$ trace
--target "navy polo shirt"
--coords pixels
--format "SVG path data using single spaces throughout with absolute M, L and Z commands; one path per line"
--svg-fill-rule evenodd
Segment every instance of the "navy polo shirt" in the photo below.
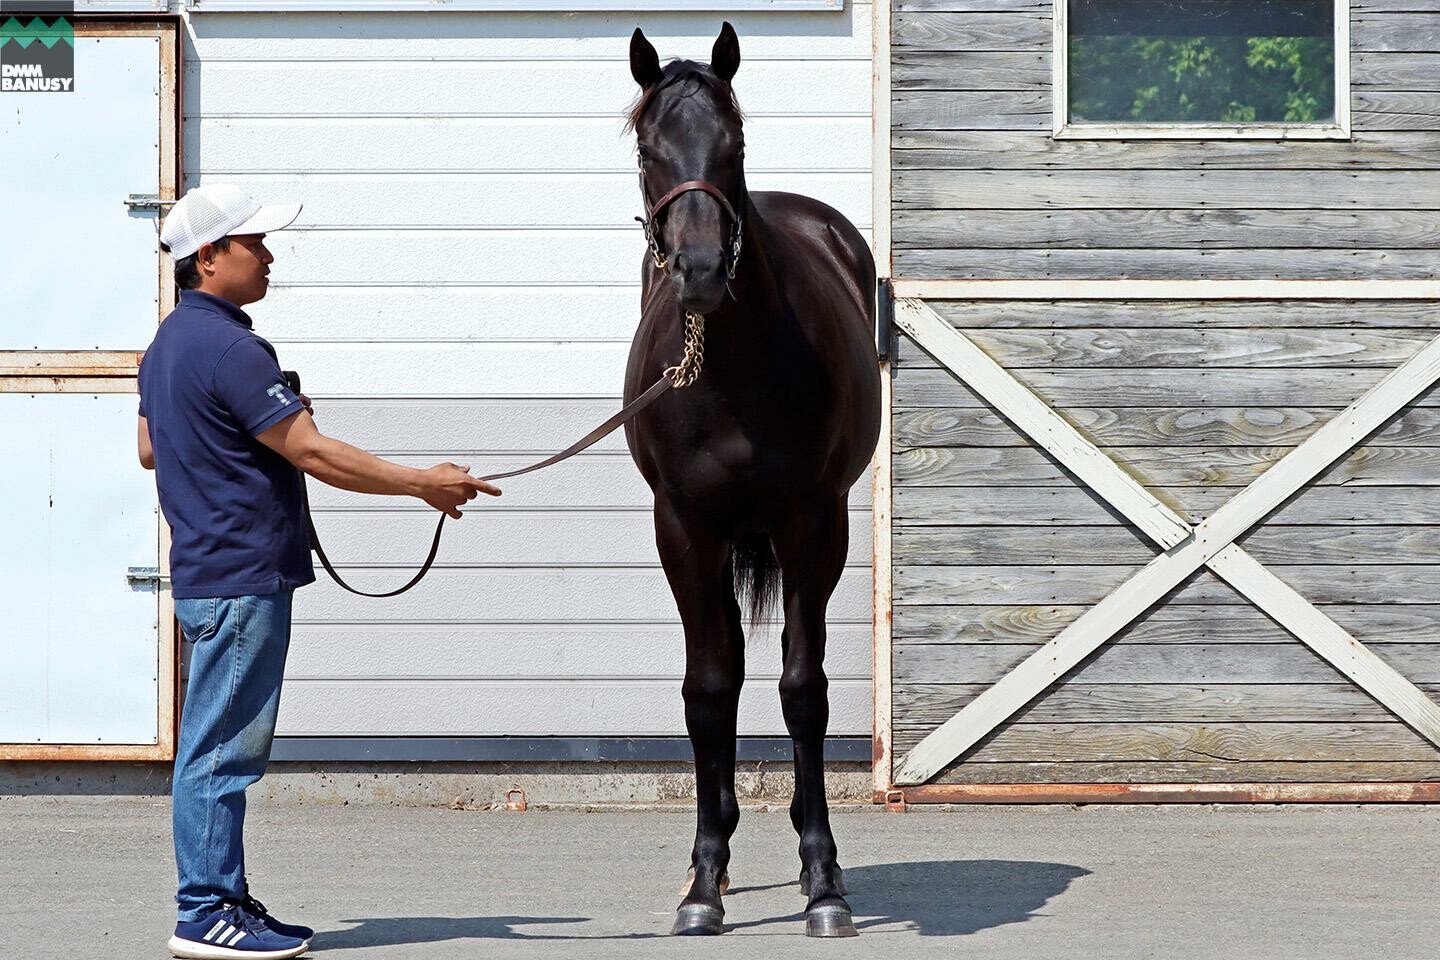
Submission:
M 263 595 L 292 589 L 315 581 L 304 509 L 302 473 L 255 437 L 304 407 L 284 381 L 273 346 L 253 332 L 251 318 L 236 305 L 207 293 L 185 289 L 175 310 L 163 321 L 139 368 L 140 415 L 146 418 L 154 451 L 159 505 L 172 530 L 171 563 L 172 594 L 177 599 Z

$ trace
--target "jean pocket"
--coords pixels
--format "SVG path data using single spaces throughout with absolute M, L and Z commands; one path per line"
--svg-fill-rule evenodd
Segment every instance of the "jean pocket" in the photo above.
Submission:
M 217 630 L 218 600 L 214 598 L 188 598 L 175 600 L 175 615 L 181 626 L 184 639 L 188 642 L 197 643 L 210 638 Z

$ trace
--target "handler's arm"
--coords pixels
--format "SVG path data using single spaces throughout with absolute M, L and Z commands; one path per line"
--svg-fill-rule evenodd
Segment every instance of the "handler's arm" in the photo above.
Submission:
M 319 432 L 309 411 L 302 410 L 262 431 L 257 438 L 302 471 L 332 486 L 360 493 L 415 496 L 454 518 L 461 517 L 458 507 L 482 492 L 494 496 L 500 496 L 500 489 L 468 475 L 468 468 L 446 463 L 422 471 L 392 463 L 339 440 L 325 436 Z
M 138 418 L 138 430 L 137 437 L 138 455 L 140 463 L 144 469 L 155 470 L 155 460 L 146 418 L 142 416 Z

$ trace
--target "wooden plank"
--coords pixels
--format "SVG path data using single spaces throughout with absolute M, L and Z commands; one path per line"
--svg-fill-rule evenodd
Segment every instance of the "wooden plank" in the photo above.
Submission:
M 896 526 L 991 526 L 1028 525 L 1093 526 L 1124 521 L 1119 513 L 1102 505 L 1084 490 L 1069 488 L 1019 488 L 1011 487 L 896 488 L 894 495 L 894 514 Z M 1440 499 L 1428 488 L 1388 487 L 1330 487 L 1311 489 L 1275 511 L 1266 521 L 1267 525 L 1288 526 L 1322 524 L 1399 525 L 1440 525 Z M 1158 494 L 1157 499 L 1169 502 L 1188 521 L 1194 524 L 1213 512 L 1237 491 L 1233 488 L 1178 488 Z
M 1008 52 L 992 52 L 963 50 L 933 51 L 900 48 L 894 51 L 892 62 L 892 90 L 941 89 L 948 90 L 1049 90 L 1051 83 L 1051 64 L 1048 52 L 1035 50 Z M 1027 3 L 1038 3 L 1042 0 L 1018 0 Z
M 874 455 L 871 491 L 872 511 L 872 725 L 872 792 L 883 797 L 891 782 L 893 765 L 892 730 L 892 672 L 891 521 L 892 376 L 888 357 L 878 364 L 881 381 L 881 425 Z M 891 275 L 892 217 L 890 201 L 890 92 L 892 81 L 891 0 L 875 0 L 872 12 L 872 184 L 872 207 L 873 241 L 879 277 L 887 279 Z M 877 308 L 883 316 L 890 308 L 888 285 L 883 284 L 876 289 Z
M 1303 789 L 1329 782 L 1353 783 L 1358 786 L 1381 782 L 1440 781 L 1440 761 L 1375 762 L 1371 761 L 1243 761 L 1205 760 L 1201 761 L 1128 761 L 1116 763 L 1082 763 L 1020 762 L 1014 763 L 952 764 L 938 775 L 933 789 L 943 790 L 942 784 L 1033 784 L 1056 783 L 1112 784 L 1173 783 L 1180 784 L 1217 783 L 1296 784 Z M 1184 802 L 1218 802 L 1219 798 L 1190 796 Z M 1136 797 L 1137 802 L 1159 802 L 1151 797 Z M 1093 797 L 1071 799 L 1093 802 Z M 1006 802 L 997 797 L 989 802 Z
M 1435 336 L 1434 330 L 1369 330 L 1310 328 L 1246 330 L 1226 329 L 1192 329 L 1182 327 L 1138 329 L 1071 328 L 1059 330 L 967 330 L 966 337 L 1005 368 L 1013 370 L 1030 367 L 1228 367 L 1303 368 L 1353 365 L 1391 368 L 1405 361 Z M 916 368 L 942 366 L 938 361 L 908 338 L 902 338 L 897 350 L 897 364 Z
M 1227 644 L 1129 644 L 1103 648 L 1064 676 L 1067 683 L 1110 685 L 1187 684 L 1216 685 L 1241 684 L 1344 684 L 1346 680 L 1336 669 L 1300 643 L 1278 644 L 1231 643 Z M 1040 645 L 978 644 L 898 644 L 894 652 L 895 684 L 938 683 L 993 685 L 1035 653 Z M 1440 647 L 1434 644 L 1389 644 L 1377 647 L 1381 659 L 1414 683 L 1440 684 Z M 901 712 L 907 723 L 914 719 Z M 1074 721 L 1082 718 L 1071 716 L 1063 719 Z
M 1012 483 L 1051 487 L 1075 482 L 1072 477 L 1054 458 L 1035 448 L 913 448 L 896 451 L 894 467 L 896 480 L 912 486 L 988 486 Z M 1169 488 L 1184 486 L 1242 486 L 1254 480 L 1285 456 L 1291 447 L 1233 447 L 1216 449 L 1200 447 L 1112 447 L 1107 450 L 1142 486 Z M 1357 447 L 1314 481 L 1315 486 L 1355 485 L 1440 485 L 1440 448 L 1388 447 Z
M 1076 605 L 993 606 L 937 604 L 896 607 L 894 624 L 896 643 L 1040 643 L 1049 640 L 1081 615 L 1087 607 Z M 1171 601 L 1153 608 L 1116 634 L 1113 644 L 1146 643 L 1272 643 L 1295 644 L 1295 638 L 1253 605 L 1200 605 Z M 1324 613 L 1362 638 L 1369 644 L 1403 643 L 1440 643 L 1440 605 L 1324 605 Z
M 1184 539 L 1184 531 L 1151 494 L 1125 474 L 1115 471 L 1111 460 L 1077 435 L 1074 429 L 1045 404 L 1014 381 L 1007 372 L 970 341 L 918 301 L 904 300 L 896 302 L 893 320 L 907 335 L 920 341 L 950 369 L 964 376 L 967 382 L 994 402 L 1003 403 L 1008 417 L 1030 437 L 1063 460 L 1081 481 L 1098 491 L 1157 542 L 1169 548 Z
M 1005 12 L 995 13 L 949 12 L 917 12 L 897 11 L 892 20 L 892 44 L 898 50 L 902 48 L 937 50 L 1004 51 L 1031 50 L 1048 51 L 1052 41 L 1052 22 L 1048 13 Z
M 1194 370 L 1181 375 L 1166 369 L 1101 370 L 1086 369 L 1015 370 L 1015 378 L 1050 404 L 1059 407 L 1150 407 L 1197 408 L 1223 405 L 1229 407 L 1312 407 L 1343 406 L 1383 377 L 1385 371 L 1360 368 L 1324 369 L 1222 369 Z M 946 370 L 897 368 L 895 387 L 896 405 L 902 407 L 981 406 L 983 402 Z M 1440 406 L 1440 396 L 1428 392 L 1414 402 L 1420 406 Z
M 963 329 L 1065 329 L 1230 328 L 1246 331 L 1293 328 L 1440 329 L 1440 313 L 1433 300 L 1354 301 L 1297 299 L 1293 300 L 1189 300 L 1179 301 L 1069 300 L 995 301 L 933 300 L 926 303 L 951 325 Z
M 1179 722 L 1183 723 L 1300 722 L 1384 722 L 1392 720 L 1388 712 L 1365 693 L 1349 683 L 1251 683 L 1224 685 L 1205 684 L 1093 683 L 1065 679 L 1017 714 L 1014 723 Z M 904 719 L 902 726 L 918 731 L 937 726 L 983 692 L 985 684 L 901 683 L 894 687 L 895 712 Z M 1421 689 L 1432 695 L 1440 692 L 1440 684 L 1420 684 Z
M 972 131 L 935 130 L 895 130 L 892 135 L 894 169 L 960 169 L 980 171 L 1012 169 L 1031 171 L 1068 169 L 1119 170 L 1243 170 L 1432 170 L 1440 168 L 1440 141 L 1426 132 L 1357 131 L 1353 140 L 1320 142 L 1244 140 L 1164 141 L 1064 140 L 1039 131 L 988 131 L 978 136 Z M 938 53 L 933 56 L 943 59 L 949 54 Z
M 1052 97 L 1048 91 L 1013 90 L 947 91 L 915 90 L 898 90 L 891 95 L 892 129 L 1040 130 L 1049 128 L 1053 109 Z M 891 180 L 898 185 L 901 181 L 901 174 L 897 171 Z
M 1057 407 L 1057 411 L 1104 449 L 1115 446 L 1286 445 L 1298 443 L 1333 414 L 1334 409 L 1286 407 Z M 1027 446 L 1030 442 L 1000 415 L 984 407 L 948 407 L 898 408 L 894 414 L 894 443 L 897 450 L 918 446 Z M 1369 437 L 1366 447 L 1440 445 L 1440 409 L 1413 406 Z
M 1136 566 L 1152 559 L 1155 550 L 1138 530 L 1128 526 L 1046 528 L 1042 526 L 1008 526 L 959 528 L 898 526 L 894 529 L 893 562 L 905 566 L 942 565 L 1109 565 Z M 1265 563 L 1358 565 L 1406 563 L 1440 564 L 1440 530 L 1424 526 L 1261 526 L 1237 540 L 1258 560 Z
M 133 377 L 137 372 L 142 354 L 135 351 L 78 350 L 74 351 L 0 350 L 0 377 Z
M 1432 52 L 1440 49 L 1440 13 L 1392 12 L 1357 13 L 1351 17 L 1352 51 L 1363 52 L 1383 51 L 1406 52 Z
M 1351 60 L 1352 82 L 1355 86 L 1376 87 L 1391 90 L 1418 91 L 1440 91 L 1440 52 L 1363 52 L 1352 54 Z
M 1348 250 L 1308 249 L 1235 249 L 1221 248 L 1142 250 L 1118 249 L 896 249 L 891 258 L 897 276 L 994 280 L 1053 279 L 1198 279 L 1217 278 L 1248 279 L 1363 279 L 1416 280 L 1440 276 L 1440 252 L 1427 250 L 1383 249 Z
M 1040 172 L 971 170 L 962 175 L 946 170 L 895 169 L 892 178 L 896 207 L 988 209 L 1030 209 L 1103 207 L 1137 209 L 1253 209 L 1261 196 L 1269 209 L 1415 209 L 1418 199 L 1440 198 L 1440 171 L 1313 171 L 1302 177 L 1286 170 L 1061 170 Z
M 951 12 L 974 13 L 1021 12 L 1049 15 L 1052 8 L 1053 0 L 896 0 L 893 9 L 900 12 Z
M 1133 567 L 1102 565 L 1071 565 L 1025 566 L 1011 565 L 961 566 L 916 565 L 895 567 L 893 588 L 895 605 L 916 603 L 999 604 L 1094 604 L 1136 573 Z M 1422 564 L 1354 565 L 1287 564 L 1274 566 L 1273 572 L 1289 583 L 1300 585 L 1309 599 L 1317 603 L 1440 603 L 1440 566 Z M 1182 602 L 1228 604 L 1238 600 L 1233 590 L 1213 577 L 1204 575 L 1187 582 L 1175 597 Z
M 896 297 L 936 300 L 1016 301 L 1021 300 L 1120 300 L 1153 301 L 1201 300 L 1224 301 L 1282 300 L 1291 301 L 1313 299 L 1362 301 L 1440 299 L 1440 280 L 1331 279 L 1317 280 L 1276 279 L 1230 279 L 1226 278 L 1147 280 L 1123 279 L 1062 279 L 984 280 L 949 278 L 925 279 L 900 276 L 891 278 Z
M 1440 130 L 1440 92 L 1431 90 L 1421 91 L 1397 91 L 1363 88 L 1352 91 L 1353 121 L 1355 130 Z
M 1263 248 L 1434 248 L 1440 245 L 1440 230 L 1434 212 L 1236 209 L 1232 210 L 1052 210 L 1039 217 L 1033 211 L 901 209 L 895 213 L 894 232 L 896 247 L 978 249 L 1044 247 L 1060 249 L 1113 248 L 1149 249 L 1193 246 Z
M 1261 761 L 1434 761 L 1440 758 L 1440 750 L 1400 724 L 1394 723 L 1369 723 L 1107 724 L 1011 724 L 965 758 L 967 764 L 1022 761 L 1075 762 L 1172 761 L 1203 759 Z M 897 724 L 896 741 L 900 750 L 915 744 L 919 731 Z

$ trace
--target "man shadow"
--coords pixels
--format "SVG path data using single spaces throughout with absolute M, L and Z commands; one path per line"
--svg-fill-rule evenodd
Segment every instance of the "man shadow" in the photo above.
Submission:
M 316 941 L 324 950 L 414 944 L 467 939 L 555 940 L 569 941 L 583 935 L 559 933 L 526 933 L 522 928 L 527 926 L 584 923 L 591 919 L 586 917 L 535 917 L 513 916 L 447 917 L 382 917 L 347 919 L 340 922 L 357 925 L 344 929 L 317 932 Z M 650 938 L 649 934 L 635 934 L 634 939 Z
M 995 860 L 957 860 L 953 861 L 922 861 L 853 866 L 844 870 L 847 898 L 855 914 L 857 929 L 878 928 L 896 924 L 907 925 L 922 936 L 963 936 L 994 927 L 1023 922 L 1039 914 L 1049 901 L 1065 892 L 1075 880 L 1092 872 L 1076 865 L 1050 862 Z M 803 909 L 790 916 L 736 924 L 734 928 L 755 927 L 803 920 Z M 734 894 L 794 885 L 735 888 Z

